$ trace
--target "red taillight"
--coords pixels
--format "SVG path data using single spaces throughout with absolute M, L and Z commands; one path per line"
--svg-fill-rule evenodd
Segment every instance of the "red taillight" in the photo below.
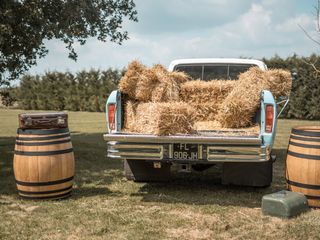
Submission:
M 266 117 L 265 132 L 270 133 L 272 132 L 273 128 L 274 112 L 274 107 L 271 105 L 267 105 L 266 108 Z
M 109 104 L 108 107 L 108 121 L 109 127 L 111 130 L 115 130 L 115 119 L 116 105 L 114 104 Z

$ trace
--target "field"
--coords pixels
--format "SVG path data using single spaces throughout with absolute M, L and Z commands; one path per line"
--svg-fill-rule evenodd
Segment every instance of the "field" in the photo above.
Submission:
M 121 161 L 106 159 L 105 154 L 105 143 L 101 135 L 105 132 L 105 115 L 101 113 L 69 112 L 69 116 L 76 161 L 76 168 L 75 187 L 72 197 L 66 200 L 58 201 L 28 201 L 19 199 L 16 191 L 12 169 L 13 152 L 17 125 L 17 115 L 21 110 L 0 110 L 0 239 L 320 239 L 320 210 L 312 210 L 293 219 L 287 220 L 262 215 L 260 205 L 262 196 L 285 188 L 284 173 L 284 164 L 287 145 L 291 127 L 297 125 L 320 125 L 320 121 L 279 120 L 275 149 L 277 159 L 274 169 L 274 182 L 270 188 L 257 188 L 222 186 L 216 176 L 204 175 L 193 173 L 187 177 L 183 174 L 177 174 L 172 182 L 159 184 L 136 183 L 125 180 L 123 176 Z

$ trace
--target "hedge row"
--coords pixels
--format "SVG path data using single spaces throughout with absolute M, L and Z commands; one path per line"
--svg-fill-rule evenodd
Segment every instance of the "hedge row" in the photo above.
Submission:
M 287 69 L 291 71 L 294 79 L 293 84 L 289 105 L 286 109 L 282 115 L 282 117 L 287 118 L 294 118 L 301 119 L 316 120 L 320 119 L 320 56 L 314 55 L 307 57 L 299 57 L 295 54 L 294 56 L 283 59 L 277 56 L 270 59 L 263 59 L 269 68 L 282 68 Z
M 35 76 L 27 75 L 21 78 L 20 86 L 16 89 L 16 97 L 20 108 L 38 110 L 61 110 L 84 111 L 104 111 L 106 99 L 107 99 L 111 91 L 117 88 L 117 84 L 122 75 L 122 71 L 109 69 L 110 70 L 104 71 L 92 70 L 88 72 L 82 71 L 75 74 L 58 72 L 48 72 L 41 76 L 37 75 Z

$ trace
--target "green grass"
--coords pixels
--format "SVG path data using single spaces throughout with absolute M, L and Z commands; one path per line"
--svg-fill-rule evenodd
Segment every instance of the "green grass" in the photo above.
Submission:
M 105 154 L 105 143 L 102 136 L 105 130 L 105 116 L 101 113 L 69 112 L 70 127 L 76 160 L 76 172 L 74 192 L 70 199 L 59 201 L 28 201 L 19 199 L 15 187 L 12 166 L 13 153 L 17 123 L 17 114 L 23 111 L 0 109 L 0 239 L 320 239 L 320 210 L 312 210 L 293 219 L 285 220 L 262 215 L 260 206 L 262 195 L 285 188 L 284 175 L 284 160 L 291 127 L 297 125 L 320 125 L 319 121 L 280 120 L 275 145 L 275 151 L 278 156 L 274 169 L 274 182 L 270 188 L 256 188 L 221 186 L 215 176 L 205 175 L 194 173 L 187 177 L 177 174 L 175 179 L 169 183 L 158 184 L 136 183 L 128 181 L 123 177 L 121 161 L 106 159 Z

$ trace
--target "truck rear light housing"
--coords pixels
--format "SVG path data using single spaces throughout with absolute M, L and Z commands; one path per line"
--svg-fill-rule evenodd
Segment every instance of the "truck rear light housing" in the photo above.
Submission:
M 266 105 L 266 111 L 265 128 L 265 132 L 267 133 L 271 133 L 273 130 L 274 114 L 274 109 L 273 105 Z
M 108 121 L 109 129 L 111 130 L 115 130 L 115 119 L 116 109 L 116 105 L 114 104 L 108 104 Z

